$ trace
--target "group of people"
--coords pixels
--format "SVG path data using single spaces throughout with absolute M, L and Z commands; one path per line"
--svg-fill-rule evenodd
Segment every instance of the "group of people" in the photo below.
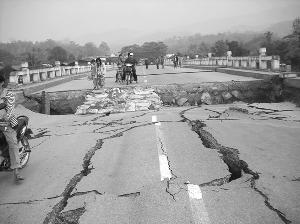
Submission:
M 106 67 L 104 62 L 102 62 L 101 58 L 97 57 L 99 58 L 93 59 L 92 58 L 91 65 L 91 77 L 93 81 L 94 90 L 95 89 L 99 89 L 103 87 L 105 83 L 105 81 Z
M 121 53 L 119 56 L 117 61 L 117 65 L 122 71 L 121 80 L 124 81 L 125 81 L 126 76 L 125 71 L 125 65 L 127 64 L 131 64 L 132 66 L 132 72 L 134 81 L 137 83 L 137 78 L 136 69 L 135 67 L 138 63 L 134 56 L 132 52 L 130 52 L 129 51 L 128 56 L 124 61 L 123 55 Z M 119 74 L 117 70 L 116 77 L 116 81 L 114 82 L 118 82 L 118 76 Z
M 162 69 L 164 69 L 164 60 L 165 60 L 164 56 L 159 56 L 161 57 L 157 57 L 155 60 L 155 62 L 157 69 L 159 69 L 159 65 L 161 65 Z
M 174 65 L 174 68 L 180 67 L 181 69 L 182 66 L 182 62 L 183 58 L 181 57 L 179 57 L 176 55 L 175 54 L 172 60 Z
M 103 87 L 104 87 L 105 83 L 106 67 L 104 62 L 99 57 L 91 60 L 91 77 L 93 81 L 93 85 L 94 89 L 99 89 Z M 125 59 L 124 59 L 122 54 L 119 55 L 117 62 L 118 68 L 119 66 L 122 70 L 121 80 L 124 81 L 125 79 L 125 65 L 127 64 L 131 64 L 132 66 L 133 79 L 137 82 L 137 77 L 136 70 L 135 66 L 138 64 L 137 60 L 133 57 L 133 53 L 131 52 L 127 54 L 129 56 Z M 118 72 L 117 70 L 116 77 L 116 82 L 118 82 Z

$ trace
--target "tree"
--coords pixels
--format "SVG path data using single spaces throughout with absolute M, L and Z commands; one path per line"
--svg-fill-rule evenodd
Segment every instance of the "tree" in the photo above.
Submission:
M 107 43 L 103 41 L 102 40 L 101 45 L 100 43 L 98 50 L 99 48 L 99 50 L 100 55 L 104 55 L 102 56 L 106 55 L 110 55 L 111 52 L 109 47 Z
M 198 46 L 196 44 L 192 44 L 190 45 L 189 45 L 187 53 L 190 57 L 190 58 L 194 58 L 195 56 L 196 55 L 197 55 L 199 51 L 198 50 Z
M 245 56 L 249 55 L 249 51 L 241 46 L 243 45 L 237 41 L 232 41 L 228 42 L 227 40 L 228 49 L 232 52 L 232 56 L 236 57 L 237 56 Z
M 261 47 L 265 47 L 267 51 L 267 55 L 274 55 L 275 51 L 272 38 L 273 37 L 273 33 L 269 31 L 268 31 L 264 33 L 264 40 L 262 44 L 261 43 Z
M 299 35 L 300 35 L 300 17 L 296 18 L 293 22 L 293 33 Z
M 218 41 L 214 43 L 216 44 L 213 46 L 211 50 L 212 50 L 212 51 L 215 55 L 215 56 L 219 57 L 221 56 L 225 56 L 227 51 L 228 51 L 228 46 L 225 41 L 221 40 Z
M 282 53 L 284 62 L 292 65 L 292 69 L 298 71 L 300 71 L 300 19 L 298 16 L 293 22 L 293 30 L 292 34 L 289 35 L 283 38 L 283 42 L 285 42 L 285 43 L 281 45 L 281 47 L 277 49 L 279 50 L 283 50 L 279 52 Z
M 162 42 L 145 42 L 141 47 L 139 52 L 138 53 L 137 57 L 142 58 L 147 58 L 151 61 L 160 56 L 165 55 L 166 55 L 167 50 L 167 46 Z
M 84 47 L 84 54 L 87 56 L 97 56 L 101 53 L 100 52 L 99 50 L 94 43 L 90 42 L 89 42 L 85 44 Z
M 300 46 L 300 17 L 296 18 L 293 22 L 293 35 L 294 35 L 297 40 L 298 38 L 299 44 L 299 48 Z
M 75 61 L 76 59 L 74 55 L 73 54 L 69 54 L 68 59 L 69 62 Z
M 3 62 L 5 66 L 6 65 L 11 65 L 14 59 L 15 59 L 14 55 L 13 55 L 7 51 L 0 49 L 0 62 Z
M 209 46 L 203 42 L 199 45 L 198 50 L 198 55 L 202 57 L 207 56 L 209 52 Z
M 68 55 L 67 51 L 64 48 L 57 46 L 53 48 L 49 51 L 48 61 L 49 60 L 53 63 L 55 61 L 66 62 L 68 59 Z
M 130 52 L 132 52 L 136 55 L 140 55 L 139 54 L 141 50 L 141 47 L 139 45 L 135 44 L 134 45 L 130 45 L 128 46 L 122 47 L 121 52 L 122 54 L 126 54 Z

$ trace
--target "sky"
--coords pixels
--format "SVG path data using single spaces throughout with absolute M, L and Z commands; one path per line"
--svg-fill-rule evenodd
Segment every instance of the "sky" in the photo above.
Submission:
M 282 21 L 294 19 L 300 15 L 300 0 L 0 0 L 0 42 L 7 42 L 15 40 L 42 41 L 47 39 L 62 40 L 71 40 L 81 44 L 91 41 L 99 45 L 103 40 L 110 44 L 121 44 L 132 43 L 140 41 L 170 37 L 177 35 L 188 35 L 194 33 L 200 33 L 204 34 L 221 32 L 238 27 L 247 27 L 253 29 Z

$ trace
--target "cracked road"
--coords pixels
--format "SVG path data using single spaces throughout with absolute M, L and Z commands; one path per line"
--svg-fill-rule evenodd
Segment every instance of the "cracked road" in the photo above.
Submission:
M 21 107 L 17 108 L 18 112 L 29 116 L 34 135 L 30 141 L 32 152 L 28 166 L 22 170 L 26 180 L 21 184 L 15 186 L 11 172 L 0 172 L 0 223 L 81 223 L 250 223 L 300 223 L 299 163 L 300 109 L 289 103 L 271 104 L 252 104 L 238 103 L 229 105 L 205 105 L 198 107 L 164 108 L 159 111 L 153 111 L 113 114 L 109 116 L 91 115 L 80 116 L 70 115 L 51 116 L 34 113 Z

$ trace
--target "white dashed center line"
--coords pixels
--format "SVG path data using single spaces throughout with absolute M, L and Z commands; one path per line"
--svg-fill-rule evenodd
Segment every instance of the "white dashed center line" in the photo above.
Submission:
M 205 206 L 202 196 L 202 193 L 199 186 L 198 185 L 188 184 L 188 192 L 191 206 L 193 217 L 195 224 L 209 224 L 211 223 L 207 212 Z
M 189 198 L 194 222 L 196 224 L 209 224 L 211 223 L 202 197 L 202 193 L 200 187 L 197 185 L 192 184 L 188 183 L 187 185 Z M 160 128 L 161 124 L 158 120 L 156 115 L 152 116 L 152 121 L 155 125 L 156 136 L 158 153 L 159 159 L 160 168 L 161 180 L 162 182 L 165 178 L 170 180 L 172 178 L 172 174 L 170 170 L 169 163 L 167 156 L 167 149 L 163 142 L 162 134 Z
M 155 127 L 156 135 L 157 145 L 159 160 L 160 167 L 161 181 L 165 180 L 163 179 L 168 179 L 170 180 L 172 176 L 171 172 L 169 168 L 168 160 L 166 155 L 165 149 L 161 149 L 163 148 L 162 143 L 162 138 L 160 129 L 161 123 L 157 121 L 157 116 L 153 115 L 155 116 L 152 116 L 152 122 L 155 123 Z

